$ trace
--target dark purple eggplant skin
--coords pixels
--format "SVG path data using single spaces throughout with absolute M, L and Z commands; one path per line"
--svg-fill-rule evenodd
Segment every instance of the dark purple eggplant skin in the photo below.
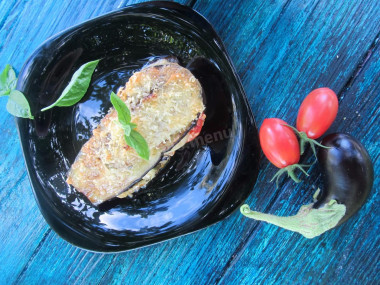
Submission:
M 317 156 L 320 166 L 325 177 L 325 188 L 317 198 L 317 202 L 314 204 L 314 208 L 318 208 L 326 204 L 331 200 L 336 200 L 338 204 L 344 204 L 346 207 L 346 212 L 342 219 L 339 221 L 338 225 L 342 224 L 359 210 L 368 198 L 373 184 L 374 176 L 373 166 L 369 155 L 364 146 L 356 139 L 349 134 L 341 133 L 335 133 L 327 136 L 322 140 L 322 145 L 330 148 L 319 148 Z

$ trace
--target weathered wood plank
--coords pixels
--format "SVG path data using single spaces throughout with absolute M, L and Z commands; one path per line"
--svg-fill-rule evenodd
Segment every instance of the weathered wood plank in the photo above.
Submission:
M 22 284 L 75 284 L 84 283 L 89 284 L 88 279 L 90 275 L 96 278 L 94 284 L 101 278 L 103 270 L 106 270 L 111 263 L 113 256 L 104 254 L 96 254 L 84 250 L 80 250 L 63 240 L 53 232 L 52 234 L 47 235 L 43 245 L 30 262 L 19 275 L 16 281 Z M 49 265 L 48 270 L 45 271 L 41 270 L 41 265 Z
M 373 39 L 379 31 L 379 19 L 370 20 L 378 11 L 374 3 L 362 2 L 355 6 L 325 7 L 330 5 L 326 2 L 309 2 L 310 7 L 305 7 L 301 10 L 297 7 L 298 3 L 293 1 L 285 7 L 282 16 L 262 45 L 248 42 L 254 52 L 247 67 L 244 62 L 248 60 L 238 54 L 234 57 L 233 40 L 238 41 L 247 35 L 224 30 L 219 31 L 226 36 L 225 41 L 232 55 L 248 95 L 259 125 L 265 117 L 281 117 L 294 124 L 297 109 L 303 97 L 314 87 L 329 86 L 338 92 L 342 90 L 364 54 L 359 51 L 369 48 Z M 270 274 L 265 274 L 269 269 L 271 274 L 278 275 L 287 270 L 285 265 L 278 269 L 278 264 L 266 268 L 267 264 L 275 261 L 271 253 L 281 262 L 288 253 L 290 248 L 301 248 L 305 245 L 296 237 L 296 242 L 289 247 L 285 246 L 289 233 L 282 233 L 286 236 L 281 239 L 275 239 L 279 232 L 271 227 L 264 233 L 260 230 L 261 224 L 253 223 L 252 228 L 244 234 L 251 237 L 239 247 L 224 270 L 228 272 L 228 276 L 223 283 L 243 281 L 251 285 L 257 277 L 257 282 L 266 280 L 270 281 Z M 276 205 L 283 203 L 289 206 L 288 211 L 294 213 L 305 200 L 309 202 L 310 193 L 305 187 L 305 183 L 296 186 L 289 181 L 276 191 L 274 185 L 266 184 L 276 171 L 265 159 L 262 164 L 262 171 L 255 189 L 248 201 L 253 206 L 258 205 L 260 210 L 268 210 L 264 199 L 273 200 L 279 192 L 283 194 Z M 292 255 L 295 265 L 291 273 L 294 281 L 316 280 L 318 273 L 309 274 L 300 260 L 297 264 L 297 255 Z M 254 252 L 250 258 L 246 258 L 245 263 L 239 262 L 240 254 L 244 253 L 248 246 L 250 253 Z M 372 33 L 365 35 L 360 33 L 371 24 Z M 322 266 L 328 267 L 329 258 L 321 258 Z M 314 247 L 308 247 L 305 256 L 313 254 Z M 305 16 L 309 19 L 303 25 L 298 21 Z M 245 274 L 237 274 L 244 265 L 246 269 Z M 252 31 L 251 38 L 262 31 Z M 296 206 L 292 207 L 284 201 L 289 200 Z M 360 263 L 360 257 L 354 257 L 355 262 Z M 299 195 L 304 199 L 300 201 L 295 198 Z M 341 277 L 335 275 L 336 284 Z M 280 249 L 284 249 L 281 254 L 275 255 Z M 317 250 L 323 253 L 323 245 Z M 373 103 L 374 95 L 368 100 Z M 273 197 L 265 193 L 274 193 Z M 246 26 L 240 19 L 241 26 Z M 240 64 L 244 65 L 240 72 Z M 266 253 L 260 253 L 267 248 Z M 234 222 L 241 222 L 238 218 Z M 335 123 L 334 128 L 340 125 Z M 368 130 L 367 125 L 363 130 Z M 309 15 L 307 11 L 313 11 Z M 361 18 L 361 24 L 357 22 Z
M 380 149 L 379 132 L 380 110 L 380 42 L 378 42 L 376 48 L 370 51 L 370 57 L 364 66 L 356 76 L 349 88 L 340 94 L 344 98 L 340 104 L 340 111 L 337 118 L 336 131 L 344 130 L 361 140 L 371 155 L 376 175 L 371 195 L 367 202 L 357 215 L 338 228 L 312 240 L 305 239 L 296 234 L 286 231 L 264 223 L 258 223 L 252 220 L 252 226 L 259 224 L 258 228 L 241 257 L 228 271 L 222 280 L 221 284 L 234 284 L 239 281 L 240 285 L 264 282 L 286 284 L 314 282 L 318 281 L 323 284 L 378 284 L 378 269 L 380 240 L 378 236 L 379 228 L 379 188 L 380 178 L 377 171 L 380 166 Z M 314 176 L 303 184 L 303 193 L 292 191 L 289 186 L 279 197 L 269 212 L 281 215 L 290 215 L 296 213 L 301 205 L 312 201 L 312 193 L 318 187 L 322 187 L 322 182 L 315 165 L 312 171 Z M 252 202 L 252 206 L 258 209 L 263 210 L 259 204 Z

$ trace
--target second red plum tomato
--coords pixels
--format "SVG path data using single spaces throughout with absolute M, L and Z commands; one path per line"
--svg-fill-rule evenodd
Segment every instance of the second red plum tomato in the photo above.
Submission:
M 298 113 L 296 126 L 298 131 L 306 133 L 307 137 L 311 139 L 316 139 L 323 135 L 332 124 L 337 116 L 338 108 L 338 100 L 336 95 L 334 91 L 328 88 L 324 87 L 313 90 L 304 100 L 301 105 Z
M 298 163 L 300 158 L 300 150 L 298 141 L 296 136 L 292 129 L 288 127 L 286 122 L 280 119 L 276 118 L 268 118 L 263 121 L 259 134 L 260 142 L 263 151 L 265 155 L 272 164 L 279 168 L 283 168 Z

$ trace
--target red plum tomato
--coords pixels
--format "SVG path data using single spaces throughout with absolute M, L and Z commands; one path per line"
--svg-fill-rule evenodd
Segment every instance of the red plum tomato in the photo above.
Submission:
M 280 119 L 276 118 L 266 118 L 263 122 L 259 132 L 259 137 L 261 146 L 263 151 L 265 155 L 272 164 L 279 168 L 284 168 L 290 165 L 297 164 L 300 158 L 300 150 L 299 143 L 295 134 L 291 128 L 287 126 L 286 122 Z
M 306 133 L 307 137 L 311 139 L 316 139 L 323 135 L 332 124 L 337 116 L 338 108 L 338 100 L 336 95 L 334 91 L 325 87 L 316 89 L 309 93 L 302 103 L 299 110 L 297 118 L 296 127 L 298 131 Z

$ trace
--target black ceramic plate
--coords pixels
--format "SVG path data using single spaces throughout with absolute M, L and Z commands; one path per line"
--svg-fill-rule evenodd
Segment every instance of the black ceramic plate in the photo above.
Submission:
M 36 120 L 17 119 L 25 159 L 34 193 L 42 214 L 53 229 L 62 237 L 74 245 L 93 251 L 111 252 L 127 250 L 155 243 L 195 231 L 221 220 L 233 212 L 246 199 L 253 187 L 258 174 L 259 148 L 257 131 L 252 114 L 237 75 L 219 37 L 208 22 L 191 8 L 168 2 L 152 2 L 128 7 L 84 23 L 61 33 L 45 42 L 26 62 L 19 76 L 18 89 L 26 93 Z M 181 64 L 191 69 L 204 88 L 207 119 L 199 138 L 178 151 L 157 177 L 133 198 L 115 199 L 95 207 L 81 194 L 65 183 L 66 174 L 83 144 L 91 137 L 91 132 L 110 107 L 109 94 L 125 84 L 132 73 L 154 58 L 164 56 L 176 56 Z M 54 108 L 49 112 L 39 113 L 40 109 L 56 100 L 77 68 L 84 63 L 101 58 L 86 96 L 74 107 Z

